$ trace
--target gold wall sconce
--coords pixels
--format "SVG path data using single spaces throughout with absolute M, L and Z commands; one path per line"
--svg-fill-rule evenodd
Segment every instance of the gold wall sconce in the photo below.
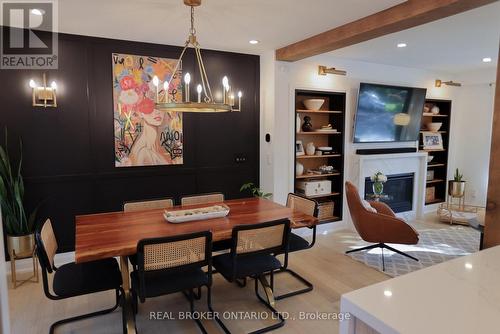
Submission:
M 44 72 L 42 81 L 42 85 L 40 86 L 36 83 L 34 79 L 29 80 L 29 85 L 32 89 L 32 106 L 49 107 L 57 107 L 57 96 L 56 98 L 57 85 L 55 81 L 51 82 L 50 86 L 47 86 L 47 82 L 45 73 Z
M 448 86 L 461 87 L 462 85 L 461 83 L 450 81 L 444 81 L 437 79 L 435 81 L 435 87 L 441 87 L 443 84 Z
M 333 67 L 332 68 L 328 68 L 325 66 L 320 65 L 319 67 L 318 65 L 318 74 L 324 76 L 328 74 L 343 75 L 344 77 L 347 73 L 347 71 L 341 70 L 339 70 Z

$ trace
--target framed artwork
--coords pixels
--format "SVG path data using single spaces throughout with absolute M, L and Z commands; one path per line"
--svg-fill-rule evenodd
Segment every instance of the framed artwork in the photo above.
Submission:
M 303 143 L 301 140 L 297 140 L 296 142 L 296 146 L 295 153 L 296 151 L 296 156 L 300 156 L 305 155 L 305 153 Z
M 172 101 L 178 101 L 182 100 L 181 77 L 181 69 L 173 73 L 177 60 L 164 58 L 112 53 L 114 133 L 115 161 L 115 167 L 174 165 L 183 164 L 183 132 L 182 113 L 160 111 L 155 108 L 155 100 L 163 101 L 167 93 Z M 167 92 L 162 89 L 165 81 L 171 82 Z M 160 81 L 157 87 L 153 83 L 153 79 L 156 75 Z
M 442 138 L 441 133 L 432 132 L 428 131 L 424 131 L 423 133 L 422 131 L 422 136 L 424 149 L 443 149 L 443 142 Z

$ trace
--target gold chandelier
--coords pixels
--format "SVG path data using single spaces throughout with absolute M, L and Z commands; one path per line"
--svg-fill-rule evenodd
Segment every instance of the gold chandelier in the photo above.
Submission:
M 222 80 L 222 101 L 217 102 L 213 97 L 210 85 L 202 58 L 200 45 L 197 41 L 194 25 L 194 7 L 201 5 L 201 0 L 184 0 L 184 4 L 191 7 L 191 28 L 183 49 L 172 74 L 176 74 L 186 50 L 190 45 L 194 49 L 202 83 L 197 85 L 197 102 L 190 101 L 190 91 L 191 75 L 187 72 L 184 77 L 184 88 L 183 101 L 179 102 L 175 101 L 171 101 L 168 92 L 170 82 L 166 81 L 162 84 L 165 92 L 163 101 L 159 101 L 157 95 L 156 106 L 158 110 L 173 112 L 228 112 L 241 110 L 241 105 L 242 91 L 237 92 L 238 102 L 238 108 L 235 107 L 235 95 L 229 84 L 228 76 L 224 76 Z M 158 77 L 154 76 L 153 83 L 157 88 L 160 83 Z

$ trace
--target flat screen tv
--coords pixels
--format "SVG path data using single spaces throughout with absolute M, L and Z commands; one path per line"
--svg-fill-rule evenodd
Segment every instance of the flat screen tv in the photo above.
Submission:
M 355 143 L 397 142 L 414 141 L 418 140 L 422 114 L 425 101 L 426 89 L 420 88 L 393 86 L 377 84 L 361 83 L 360 85 L 357 110 L 355 119 L 354 138 Z

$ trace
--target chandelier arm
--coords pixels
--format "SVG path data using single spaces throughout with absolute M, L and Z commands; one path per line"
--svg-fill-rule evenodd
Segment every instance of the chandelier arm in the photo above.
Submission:
M 214 101 L 210 85 L 204 64 L 203 59 L 201 55 L 201 50 L 198 46 L 197 51 L 199 54 L 199 64 L 202 70 L 202 76 L 204 76 L 207 84 L 209 94 L 212 101 Z
M 189 44 L 189 41 L 186 41 L 184 47 L 178 60 L 176 64 L 172 73 L 172 75 L 169 82 L 169 86 L 173 79 L 176 74 L 180 64 L 181 64 L 183 56 Z M 168 89 L 167 87 L 167 92 L 165 92 L 165 100 L 168 101 Z
M 200 75 L 203 87 L 205 97 L 210 101 L 213 101 L 213 97 L 211 92 L 209 83 L 208 78 L 204 69 L 203 62 L 201 55 L 201 52 L 198 44 L 197 46 L 196 44 L 195 49 L 198 65 L 200 71 Z M 207 88 L 208 86 L 208 90 L 207 92 Z

